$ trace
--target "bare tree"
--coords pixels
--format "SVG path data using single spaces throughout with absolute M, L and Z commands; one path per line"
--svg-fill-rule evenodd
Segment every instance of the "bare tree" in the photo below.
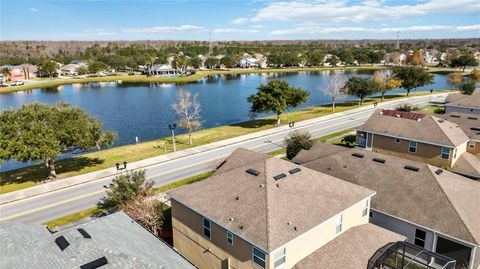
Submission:
M 135 220 L 140 223 L 152 232 L 155 236 L 159 236 L 159 232 L 162 228 L 164 219 L 163 212 L 163 205 L 155 199 L 151 199 L 148 197 L 143 197 L 127 203 L 121 206 L 121 209 L 127 213 Z
M 344 86 L 346 82 L 346 77 L 341 76 L 337 74 L 336 75 L 332 75 L 328 81 L 325 81 L 323 86 L 321 90 L 326 96 L 330 97 L 332 104 L 332 111 L 335 111 L 335 104 L 337 99 L 343 98 L 347 95 L 346 94 L 344 90 Z
M 200 128 L 202 124 L 200 118 L 201 107 L 198 98 L 198 94 L 194 94 L 184 89 L 180 89 L 177 94 L 176 104 L 175 102 L 172 107 L 180 118 L 177 123 L 181 127 L 187 129 L 189 137 L 189 144 L 191 145 L 193 144 L 191 132 L 196 129 Z

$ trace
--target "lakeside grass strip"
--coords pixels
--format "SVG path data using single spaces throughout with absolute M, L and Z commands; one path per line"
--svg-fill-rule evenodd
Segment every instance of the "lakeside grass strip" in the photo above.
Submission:
M 116 163 L 126 161 L 129 163 L 140 160 L 161 155 L 172 152 L 172 142 L 171 137 L 167 137 L 137 144 L 126 145 L 93 152 L 56 162 L 57 180 L 103 169 L 114 167 Z M 265 118 L 201 130 L 192 133 L 193 141 L 193 145 L 188 145 L 188 135 L 184 134 L 176 136 L 177 150 L 181 150 L 260 131 L 274 128 L 275 116 L 271 116 Z M 45 182 L 48 174 L 47 169 L 41 164 L 36 165 L 4 172 L 0 174 L 0 194 L 6 193 L 30 187 Z M 303 109 L 282 114 L 282 125 L 286 124 L 287 119 L 297 122 L 327 115 L 332 114 L 331 105 L 327 104 Z M 359 107 L 357 101 L 338 102 L 336 112 L 342 112 Z M 405 94 L 391 95 L 385 97 L 385 101 L 405 98 Z M 366 105 L 381 101 L 379 97 L 366 99 L 365 104 Z M 429 95 L 429 92 L 418 92 L 411 96 Z M 438 93 L 447 92 L 440 90 L 433 93 Z

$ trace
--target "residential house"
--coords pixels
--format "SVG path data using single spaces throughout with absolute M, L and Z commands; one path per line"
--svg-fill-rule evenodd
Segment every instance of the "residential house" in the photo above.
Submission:
M 244 54 L 244 56 L 240 59 L 239 64 L 240 67 L 243 68 L 263 68 L 267 67 L 267 58 L 260 54 L 256 54 L 258 58 L 256 58 L 248 54 Z
M 117 212 L 76 226 L 52 233 L 42 226 L 10 222 L 0 222 L 0 236 L 1 240 L 0 249 L 0 263 L 2 268 L 29 269 L 33 268 L 38 269 L 93 268 L 130 268 L 134 269 L 149 268 L 191 269 L 196 268 L 169 246 L 149 232 L 123 212 Z
M 36 74 L 38 70 L 36 66 L 31 64 L 21 64 L 23 65 L 11 66 L 2 66 L 1 69 L 7 69 L 10 71 L 9 72 L 6 76 L 7 80 L 12 81 L 20 81 L 30 79 L 36 77 Z
M 445 167 L 450 168 L 454 166 L 462 154 L 467 151 L 468 137 L 458 125 L 452 122 L 436 116 L 421 113 L 379 109 L 375 111 L 369 119 L 362 125 L 356 129 L 358 146 L 373 151 L 417 161 L 424 162 L 440 167 Z
M 370 201 L 375 192 L 368 189 L 308 168 L 302 167 L 296 164 L 243 149 L 237 149 L 220 165 L 212 176 L 204 180 L 170 191 L 174 247 L 185 257 L 199 268 L 343 268 L 362 269 L 367 267 L 368 261 L 376 250 L 391 242 L 403 241 L 404 237 L 368 223 Z
M 179 70 L 172 68 L 172 66 L 168 64 L 156 64 L 151 67 L 150 70 L 152 76 L 163 77 L 177 77 L 181 75 L 182 74 Z
M 357 148 L 352 149 L 323 143 L 316 143 L 308 150 L 303 150 L 294 158 L 294 162 L 306 167 L 365 187 L 374 190 L 377 194 L 371 198 L 370 222 L 374 224 L 405 236 L 409 242 L 424 248 L 450 257 L 456 260 L 458 268 L 478 268 L 480 261 L 480 223 L 479 219 L 480 211 L 480 182 L 466 178 L 431 165 L 371 151 L 367 151 Z
M 445 107 L 445 112 L 447 113 L 452 112 L 469 113 L 477 115 L 480 115 L 480 89 L 476 89 L 472 95 L 468 95 L 459 93 L 452 93 L 448 95 L 445 101 L 446 102 Z
M 64 65 L 60 68 L 60 72 L 62 76 L 74 76 L 78 75 L 77 69 L 81 66 L 81 65 L 73 63 Z

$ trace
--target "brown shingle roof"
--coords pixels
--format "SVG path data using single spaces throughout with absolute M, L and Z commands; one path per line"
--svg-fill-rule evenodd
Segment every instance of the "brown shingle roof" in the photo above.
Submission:
M 459 93 L 452 93 L 448 95 L 445 101 L 447 106 L 449 105 L 456 106 L 474 108 L 480 108 L 480 89 L 476 89 L 472 95 L 466 95 Z
M 289 162 L 271 157 L 266 158 L 258 156 L 253 162 L 241 166 L 233 164 L 230 170 L 226 169 L 231 161 L 246 160 L 248 156 L 252 157 L 252 152 L 241 149 L 233 152 L 224 165 L 225 170 L 199 182 L 179 188 L 170 192 L 173 199 L 193 209 L 214 222 L 223 226 L 257 246 L 267 251 L 273 250 L 297 237 L 361 200 L 374 194 L 371 190 L 307 168 L 300 167 L 301 171 L 290 175 L 289 171 L 300 166 Z M 245 172 L 251 168 L 261 173 L 257 176 Z M 282 173 L 286 174 L 284 178 L 277 180 L 272 178 Z
M 367 131 L 394 137 L 399 137 L 418 141 L 455 147 L 468 141 L 469 139 L 459 126 L 449 121 L 430 115 L 425 115 L 425 117 L 414 120 L 406 118 L 391 116 L 391 110 L 387 110 L 387 115 L 384 114 L 384 110 L 380 109 L 373 113 L 371 117 L 361 126 L 356 129 L 362 131 Z
M 467 113 L 450 112 L 440 116 L 441 117 L 456 124 L 466 133 L 469 138 L 473 140 L 480 141 L 480 115 L 475 115 Z
M 405 237 L 372 224 L 364 224 L 350 229 L 314 252 L 296 264 L 293 268 L 298 269 L 325 268 L 337 268 L 364 269 L 368 267 L 368 261 L 372 256 L 376 250 L 391 242 L 404 241 Z
M 469 174 L 475 176 L 480 176 L 480 156 L 474 155 L 468 152 L 464 152 L 459 158 L 452 169 L 452 171 L 456 171 Z
M 472 180 L 444 170 L 439 175 L 435 173 L 439 168 L 426 164 L 364 150 L 358 149 L 343 150 L 320 158 L 313 158 L 311 151 L 323 151 L 336 146 L 318 143 L 308 151 L 303 150 L 294 159 L 306 167 L 340 178 L 376 191 L 376 195 L 372 199 L 372 208 L 377 210 L 437 231 L 478 245 L 480 241 L 480 226 L 478 220 L 480 213 L 480 182 Z M 418 172 L 405 169 L 407 165 L 419 168 Z M 352 153 L 364 154 L 363 158 L 353 157 Z M 373 158 L 384 159 L 385 163 L 374 162 Z M 444 188 L 448 184 L 454 184 L 455 188 Z

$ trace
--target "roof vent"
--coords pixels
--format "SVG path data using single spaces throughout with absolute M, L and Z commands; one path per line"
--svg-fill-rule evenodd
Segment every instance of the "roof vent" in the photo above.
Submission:
M 300 161 L 296 160 L 292 160 L 293 163 L 298 165 L 301 164 Z
M 435 174 L 439 175 L 444 172 L 443 171 L 442 169 L 441 169 L 439 169 L 435 171 Z
M 60 250 L 64 251 L 63 250 L 67 248 L 70 244 L 65 238 L 64 236 L 60 236 L 55 239 L 55 242 L 60 249 Z
M 235 197 L 235 200 L 239 200 L 239 196 L 237 194 Z
M 385 159 L 377 158 L 373 158 L 372 160 L 379 163 L 384 163 L 387 161 Z
M 460 118 L 460 115 L 452 115 L 449 117 Z
M 229 221 L 234 221 L 234 218 L 232 216 L 230 219 L 229 217 Z
M 254 169 L 251 168 L 246 171 L 246 172 L 252 175 L 257 176 L 261 173 L 260 172 Z
M 480 128 L 476 127 L 471 127 L 470 130 L 476 131 L 480 131 Z
M 239 228 L 242 229 L 245 227 L 242 225 L 240 225 Z
M 108 260 L 103 256 L 102 257 L 88 263 L 80 266 L 81 269 L 95 269 L 107 264 L 108 264 Z
M 420 170 L 419 168 L 414 166 L 409 165 L 405 165 L 407 166 L 404 166 L 404 170 L 405 169 L 417 172 Z
M 91 238 L 90 234 L 83 229 L 84 228 L 80 228 L 76 230 L 85 238 Z
M 296 168 L 292 169 L 288 171 L 290 174 L 294 174 L 299 172 L 302 170 L 299 168 Z
M 478 118 L 476 117 L 467 117 L 467 119 L 474 120 L 478 120 Z
M 273 177 L 275 180 L 279 180 L 287 176 L 285 175 L 287 174 L 282 173 Z
M 352 153 L 352 156 L 360 158 L 363 158 L 364 156 L 364 154 L 358 153 Z

